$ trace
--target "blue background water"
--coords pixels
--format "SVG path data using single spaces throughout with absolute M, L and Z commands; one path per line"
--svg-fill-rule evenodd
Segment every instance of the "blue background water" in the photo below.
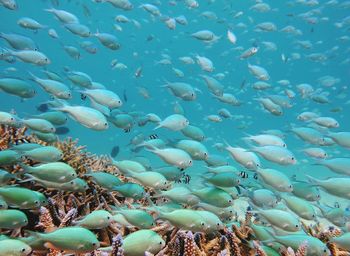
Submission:
M 16 12 L 0 7 L 0 31 L 7 33 L 18 33 L 31 37 L 38 45 L 41 51 L 48 55 L 52 62 L 46 69 L 60 73 L 64 77 L 63 67 L 87 73 L 95 80 L 121 96 L 125 89 L 128 98 L 121 110 L 126 111 L 141 111 L 145 113 L 155 113 L 163 118 L 173 113 L 173 102 L 179 101 L 185 110 L 185 114 L 193 125 L 201 127 L 209 139 L 203 143 L 215 154 L 223 154 L 228 157 L 228 153 L 218 153 L 211 145 L 215 142 L 221 142 L 225 139 L 233 145 L 246 146 L 241 139 L 246 133 L 255 134 L 267 129 L 279 129 L 287 133 L 286 141 L 289 148 L 296 154 L 299 161 L 298 165 L 286 168 L 292 171 L 308 170 L 311 175 L 316 171 L 315 166 L 303 163 L 304 155 L 298 151 L 305 147 L 304 143 L 288 132 L 293 123 L 304 125 L 296 120 L 296 116 L 304 110 L 316 110 L 326 116 L 332 116 L 340 122 L 339 131 L 350 130 L 348 107 L 345 103 L 349 98 L 347 93 L 344 99 L 337 97 L 340 88 L 348 85 L 350 71 L 349 64 L 341 65 L 349 53 L 349 42 L 341 42 L 337 38 L 349 34 L 348 30 L 335 28 L 334 23 L 349 15 L 349 10 L 336 7 L 321 7 L 319 18 L 327 16 L 328 21 L 321 21 L 314 26 L 295 16 L 314 8 L 298 5 L 291 7 L 284 1 L 266 1 L 274 10 L 268 13 L 260 13 L 249 10 L 255 1 L 238 0 L 234 1 L 201 1 L 198 9 L 185 8 L 182 1 L 178 1 L 177 6 L 171 6 L 164 0 L 159 7 L 163 15 L 174 16 L 185 15 L 189 23 L 186 27 L 178 24 L 175 30 L 169 30 L 159 18 L 152 17 L 140 7 L 128 12 L 114 8 L 107 3 L 99 4 L 89 1 L 59 1 L 59 7 L 73 13 L 79 17 L 81 23 L 87 25 L 93 32 L 98 31 L 111 33 L 117 36 L 121 46 L 120 50 L 112 51 L 102 46 L 96 38 L 86 39 L 94 42 L 99 47 L 96 55 L 89 54 L 79 47 L 79 42 L 85 41 L 67 31 L 53 15 L 42 10 L 52 7 L 51 1 L 18 0 L 19 8 Z M 249 59 L 249 63 L 261 65 L 267 69 L 271 77 L 270 83 L 277 89 L 269 91 L 274 95 L 283 89 L 276 82 L 282 79 L 289 79 L 294 91 L 297 84 L 308 83 L 318 88 L 317 79 L 325 75 L 330 75 L 342 80 L 333 88 L 325 88 L 331 92 L 330 98 L 333 103 L 322 105 L 298 97 L 293 101 L 294 107 L 286 110 L 284 116 L 276 117 L 264 111 L 254 98 L 264 94 L 255 91 L 248 86 L 257 80 L 247 70 L 247 61 L 237 58 L 241 54 L 233 49 L 239 45 L 246 49 L 252 46 L 254 40 L 262 48 L 257 55 Z M 87 145 L 89 151 L 99 154 L 108 154 L 113 146 L 118 145 L 122 148 L 118 159 L 130 157 L 130 153 L 126 147 L 132 137 L 141 132 L 147 135 L 155 133 L 152 124 L 140 128 L 136 125 L 129 134 L 112 126 L 108 131 L 98 132 L 83 127 L 70 119 L 67 124 L 70 130 L 69 136 L 79 138 L 80 144 Z M 234 93 L 244 104 L 239 107 L 225 106 L 211 96 L 199 75 L 205 73 L 196 65 L 185 65 L 177 59 L 182 56 L 194 56 L 198 54 L 210 58 L 215 66 L 215 73 L 223 72 L 227 75 L 221 82 L 225 85 L 227 92 Z M 0 110 L 5 111 L 15 109 L 19 116 L 26 117 L 37 113 L 36 106 L 50 98 L 39 86 L 34 85 L 38 92 L 37 97 L 21 102 L 19 98 L 0 92 Z M 165 79 L 171 81 L 185 81 L 202 90 L 196 102 L 183 102 L 176 99 L 165 89 L 160 87 Z M 28 80 L 30 71 L 43 78 L 40 68 L 18 61 L 12 64 L 0 61 L 0 70 L 3 76 L 13 76 Z M 275 22 L 279 30 L 289 24 L 303 31 L 303 35 L 295 37 L 280 32 L 262 33 L 253 32 L 255 24 L 267 21 Z M 48 36 L 46 28 L 36 33 L 19 27 L 16 23 L 18 19 L 25 16 L 30 17 L 57 31 L 60 38 L 54 39 Z M 204 118 L 209 114 L 214 114 L 222 107 L 229 109 L 233 115 L 243 115 L 243 120 L 225 120 L 221 123 L 211 123 Z M 211 46 L 194 39 L 189 34 L 207 28 L 223 38 Z M 328 51 L 335 46 L 340 47 L 325 64 L 308 61 L 304 56 L 308 54 Z M 124 15 L 141 23 L 141 28 L 136 28 L 132 23 L 122 24 L 123 32 L 118 32 L 113 29 L 114 17 L 120 14 Z M 61 43 L 74 46 L 80 49 L 81 56 L 80 60 L 73 60 L 62 48 Z M 170 132 L 162 129 L 156 131 L 160 138 L 183 138 L 180 132 Z M 309 50 L 298 48 L 294 45 L 294 40 L 310 40 L 313 44 L 313 49 Z M 113 58 L 129 66 L 127 70 L 111 70 L 110 63 Z M 302 58 L 285 64 L 281 59 L 281 54 L 288 56 L 294 52 L 301 54 Z M 232 28 L 238 39 L 237 44 L 233 46 L 226 38 L 227 28 Z M 214 11 L 221 22 L 205 19 L 199 15 L 204 11 Z M 264 51 L 259 42 L 270 41 L 277 45 L 277 51 Z M 332 155 L 349 156 L 347 151 L 334 146 L 326 149 Z M 146 87 L 153 98 L 146 100 L 137 93 L 137 86 Z M 162 54 L 170 55 L 173 65 L 169 66 L 155 65 L 162 58 Z M 185 74 L 185 78 L 177 78 L 170 67 L 180 68 Z M 75 93 L 71 104 L 88 104 L 81 100 L 79 94 Z M 314 175 L 335 176 L 323 167 L 317 169 L 323 171 Z M 135 70 L 143 65 L 143 76 L 139 78 L 134 77 Z M 90 17 L 84 16 L 82 4 L 92 12 Z M 343 112 L 331 113 L 330 108 L 343 107 Z M 247 84 L 244 92 L 238 89 L 245 78 Z M 7 67 L 15 67 L 17 72 L 3 72 Z M 246 29 L 234 27 L 241 22 L 247 25 Z M 232 17 L 239 11 L 243 11 L 243 15 L 237 19 Z M 0 40 L 0 47 L 9 47 L 4 40 Z M 156 38 L 148 43 L 146 38 L 152 34 Z M 137 8 L 144 1 L 132 1 Z M 144 151 L 140 153 L 156 159 Z M 293 14 L 292 18 L 286 14 Z

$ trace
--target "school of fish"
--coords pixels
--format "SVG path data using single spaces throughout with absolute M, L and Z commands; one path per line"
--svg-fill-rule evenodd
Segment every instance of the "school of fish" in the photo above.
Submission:
M 0 0 L 0 127 L 26 128 L 27 132 L 46 144 L 19 141 L 0 151 L 0 255 L 45 255 L 50 250 L 77 255 L 97 255 L 113 255 L 112 247 L 101 242 L 96 232 L 110 227 L 127 228 L 133 231 L 121 238 L 123 255 L 131 256 L 156 255 L 166 247 L 168 241 L 155 230 L 158 225 L 166 224 L 169 230 L 174 228 L 206 234 L 220 234 L 221 230 L 230 229 L 248 210 L 255 220 L 250 226 L 254 237 L 265 249 L 265 255 L 280 255 L 279 247 L 287 247 L 296 251 L 304 242 L 307 246 L 306 256 L 331 255 L 330 248 L 322 241 L 306 232 L 305 225 L 321 225 L 323 229 L 337 229 L 341 234 L 329 240 L 350 256 L 350 132 L 349 96 L 350 52 L 350 0 L 296 0 L 284 1 L 262 0 L 148 0 L 44 0 L 33 10 L 26 10 L 29 0 Z M 128 203 L 110 204 L 73 220 L 68 226 L 55 228 L 48 233 L 32 229 L 32 215 L 41 213 L 49 204 L 51 193 L 85 194 L 90 182 Z M 104 148 L 98 151 L 109 155 L 110 162 L 118 171 L 111 173 L 101 169 L 80 173 L 63 159 L 64 152 L 53 144 L 68 137 L 73 129 L 88 135 L 91 152 L 95 144 L 107 142 L 112 133 L 118 143 L 111 150 Z M 98 71 L 106 74 L 102 83 L 95 81 Z M 89 62 L 90 68 L 84 69 L 85 62 Z M 53 45 L 57 52 L 47 50 Z M 123 176 L 133 181 L 126 183 Z

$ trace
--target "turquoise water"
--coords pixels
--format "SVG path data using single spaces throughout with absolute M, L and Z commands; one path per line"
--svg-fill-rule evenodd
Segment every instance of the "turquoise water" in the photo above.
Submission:
M 14 11 L 0 7 L 0 31 L 4 33 L 18 33 L 33 39 L 41 51 L 49 57 L 52 63 L 44 68 L 19 61 L 14 63 L 0 62 L 1 77 L 15 77 L 23 79 L 34 85 L 38 94 L 33 98 L 22 101 L 18 97 L 0 92 L 0 110 L 5 111 L 15 110 L 18 116 L 26 118 L 39 113 L 36 108 L 40 103 L 50 100 L 50 96 L 29 79 L 29 71 L 43 78 L 42 68 L 57 72 L 73 90 L 77 89 L 65 78 L 64 67 L 89 74 L 94 81 L 102 83 L 108 89 L 118 94 L 124 102 L 120 110 L 127 113 L 133 111 L 139 112 L 141 116 L 150 113 L 157 113 L 162 119 L 174 113 L 172 104 L 177 101 L 181 104 L 190 123 L 203 129 L 207 138 L 203 143 L 212 154 L 222 154 L 234 165 L 240 169 L 244 169 L 232 160 L 226 152 L 218 152 L 211 146 L 216 142 L 228 141 L 231 145 L 248 146 L 242 139 L 247 134 L 258 134 L 267 129 L 278 129 L 285 133 L 288 148 L 294 153 L 298 161 L 296 165 L 285 167 L 263 160 L 263 165 L 284 170 L 289 174 L 305 172 L 315 176 L 329 177 L 336 175 L 325 168 L 311 165 L 315 160 L 304 155 L 300 150 L 310 146 L 289 132 L 291 127 L 308 125 L 297 120 L 297 115 L 304 111 L 314 111 L 323 116 L 331 116 L 339 122 L 340 126 L 332 131 L 346 131 L 350 129 L 348 108 L 349 54 L 349 22 L 345 22 L 340 29 L 336 25 L 349 15 L 349 2 L 340 0 L 332 6 L 332 1 L 320 1 L 314 6 L 309 6 L 299 1 L 265 1 L 273 9 L 265 14 L 251 9 L 256 1 L 199 1 L 199 8 L 188 8 L 183 1 L 171 1 L 177 4 L 172 6 L 168 1 L 149 1 L 159 7 L 162 17 L 154 17 L 138 5 L 146 3 L 142 1 L 132 1 L 134 8 L 129 12 L 114 7 L 108 3 L 99 3 L 92 1 L 17 1 L 19 9 Z M 127 133 L 111 125 L 107 131 L 98 132 L 84 127 L 70 119 L 66 125 L 71 130 L 67 136 L 79 139 L 81 145 L 87 145 L 88 150 L 97 154 L 109 154 L 112 148 L 117 145 L 121 148 L 118 159 L 129 158 L 134 155 L 126 145 L 135 135 L 142 133 L 146 136 L 156 134 L 163 139 L 184 139 L 183 134 L 163 129 L 153 131 L 154 123 L 139 128 L 136 120 L 131 132 Z M 116 52 L 106 48 L 95 37 L 82 38 L 69 32 L 52 14 L 43 10 L 52 7 L 68 11 L 76 15 L 82 24 L 88 26 L 93 33 L 98 31 L 114 34 L 122 47 Z M 283 94 L 285 87 L 276 82 L 283 79 L 289 80 L 290 84 L 287 88 L 296 92 L 296 97 L 292 99 L 293 107 L 285 108 L 283 116 L 275 116 L 265 111 L 255 99 L 270 94 Z M 234 107 L 220 102 L 212 97 L 200 75 L 214 75 L 223 72 L 224 78 L 220 81 L 225 87 L 225 91 L 233 94 L 242 102 L 241 106 Z M 166 89 L 161 87 L 166 80 L 189 83 L 201 91 L 195 101 L 187 102 L 177 99 Z M 258 80 L 247 69 L 248 63 L 262 66 L 269 72 L 272 89 L 260 92 L 251 88 L 252 84 Z M 302 83 L 307 83 L 329 94 L 330 104 L 319 104 L 308 98 L 303 100 L 295 87 Z M 202 71 L 198 65 L 186 65 L 179 61 L 178 57 L 187 56 L 194 58 L 197 54 L 211 59 L 216 69 L 210 74 Z M 20 27 L 16 21 L 22 17 L 31 17 L 46 26 L 36 32 Z M 210 30 L 220 37 L 218 41 L 210 44 L 194 38 L 190 34 L 204 29 Z M 226 119 L 219 123 L 214 123 L 205 119 L 207 115 L 214 114 L 222 107 L 227 108 L 235 118 Z M 189 23 L 185 26 L 178 24 L 174 30 L 169 30 L 164 22 L 166 16 L 175 17 L 183 14 Z M 123 15 L 140 23 L 140 28 L 136 27 L 132 21 L 120 25 L 124 31 L 116 31 L 113 27 L 115 15 Z M 267 21 L 272 22 L 278 27 L 276 32 L 254 32 L 256 24 Z M 324 148 L 330 156 L 350 156 L 347 150 L 335 145 Z M 240 47 L 245 50 L 254 45 L 259 47 L 258 53 L 246 60 L 240 60 Z M 319 85 L 318 79 L 328 75 L 341 81 L 330 88 Z M 76 46 L 80 52 L 80 59 L 74 60 L 63 50 L 62 45 Z M 98 49 L 96 54 L 87 53 L 78 44 L 83 41 L 91 41 Z M 287 25 L 291 25 L 300 30 L 303 35 L 292 35 L 279 31 Z M 82 101 L 78 92 L 74 91 L 73 98 L 68 102 L 73 105 L 89 105 L 88 101 Z M 313 53 L 321 53 L 328 58 L 322 62 L 310 61 L 306 56 Z M 124 70 L 112 69 L 110 63 L 114 58 L 128 67 Z M 138 155 L 145 155 L 154 161 L 156 167 L 164 164 L 147 151 L 141 151 Z M 237 37 L 237 42 L 234 46 L 225 36 L 229 28 Z M 304 49 L 295 43 L 299 40 L 309 40 L 312 45 L 312 49 Z M 138 87 L 146 87 L 152 98 L 147 100 L 138 93 Z M 317 19 L 316 24 L 310 24 L 299 15 L 314 12 L 310 16 Z M 264 41 L 274 42 L 278 48 L 274 51 L 267 51 L 263 44 Z M 214 12 L 218 18 L 211 20 L 203 17 L 204 10 Z M 59 36 L 58 40 L 51 38 L 48 34 L 49 27 L 55 29 Z M 171 59 L 172 65 L 155 64 L 163 59 L 165 54 Z M 177 78 L 171 68 L 180 69 L 184 74 L 183 78 Z M 138 67 L 143 67 L 142 77 L 135 77 L 134 73 Z M 193 170 L 200 169 L 204 162 L 195 162 Z M 10 47 L 5 41 L 0 40 L 0 47 Z M 300 59 L 293 59 L 292 53 L 300 54 Z M 286 63 L 282 61 L 281 54 L 288 58 Z M 339 112 L 330 112 L 335 108 L 342 108 Z M 122 98 L 125 90 L 127 102 Z M 236 17 L 238 12 L 243 12 L 242 16 Z M 146 40 L 152 34 L 153 40 Z M 16 68 L 8 72 L 7 68 Z M 245 86 L 240 89 L 244 80 Z M 241 29 L 240 24 L 246 25 Z

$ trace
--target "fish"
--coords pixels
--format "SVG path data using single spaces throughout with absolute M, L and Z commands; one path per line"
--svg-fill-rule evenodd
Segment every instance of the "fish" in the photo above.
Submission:
M 36 209 L 40 208 L 41 205 L 45 205 L 47 204 L 47 200 L 45 196 L 39 192 L 24 188 L 20 187 L 16 187 L 6 186 L 0 188 L 0 194 L 3 199 L 6 200 L 7 204 L 11 207 L 21 209 Z
M 113 211 L 114 214 L 119 214 L 123 215 L 126 220 L 132 225 L 137 227 L 141 229 L 149 229 L 155 226 L 155 222 L 153 218 L 150 214 L 143 210 L 137 209 L 122 209 L 118 208 Z
M 70 129 L 68 127 L 62 126 L 61 127 L 57 127 L 55 133 L 55 134 L 60 135 L 65 135 L 69 133 L 70 133 Z
M 21 154 L 22 159 L 24 157 L 31 160 L 36 162 L 47 163 L 52 162 L 56 162 L 62 159 L 64 155 L 63 156 L 63 152 L 55 147 L 51 146 L 44 146 L 42 147 L 36 148 L 31 150 L 25 151 L 24 150 Z
M 115 146 L 111 149 L 111 153 L 110 154 L 112 158 L 114 158 L 118 155 L 120 150 L 119 146 Z
M 193 161 L 190 155 L 185 151 L 181 149 L 173 148 L 168 148 L 160 149 L 153 146 L 152 145 L 151 149 L 146 149 L 149 151 L 155 154 L 168 164 L 176 166 L 182 169 L 185 169 L 193 165 Z
M 0 253 L 4 255 L 23 256 L 29 255 L 31 253 L 32 249 L 30 246 L 23 242 L 15 239 L 5 239 L 0 241 L 0 245 L 1 249 L 0 248 Z
M 189 125 L 189 120 L 185 117 L 182 115 L 178 114 L 174 114 L 165 118 L 165 119 L 160 122 L 158 126 L 153 129 L 155 130 L 163 127 L 175 131 L 181 130 L 184 128 Z
M 96 249 L 100 247 L 100 243 L 92 232 L 85 228 L 81 227 L 63 227 L 65 228 L 60 228 L 52 232 L 48 233 L 37 233 L 31 232 L 30 234 L 38 239 L 47 243 L 47 247 L 52 248 L 58 248 L 62 250 L 78 253 L 82 253 L 91 251 Z
M 39 51 L 31 50 L 21 50 L 15 51 L 8 49 L 7 50 L 8 54 L 12 56 L 17 58 L 26 63 L 30 63 L 34 65 L 41 66 L 45 66 L 50 64 L 51 62 L 51 60 L 43 53 Z
M 5 210 L 7 209 L 0 211 L 1 220 L 0 223 L 0 227 L 6 229 L 13 229 L 23 227 L 27 225 L 28 224 L 28 220 L 27 216 L 22 212 L 23 211 L 12 209 Z
M 140 230 L 138 231 L 130 234 L 126 237 L 125 238 L 122 247 L 126 254 L 127 255 L 138 255 L 142 254 L 146 251 L 147 251 L 151 253 L 158 253 L 165 245 L 165 241 L 155 232 L 151 230 Z
M 123 92 L 123 98 L 126 103 L 128 100 L 126 92 L 126 89 L 124 89 Z
M 42 112 L 46 112 L 50 109 L 49 108 L 48 104 L 44 103 L 41 104 L 36 107 L 36 108 L 38 111 Z
M 149 137 L 149 139 L 154 140 L 154 139 L 158 139 L 158 135 L 156 134 L 151 134 Z
M 77 176 L 76 171 L 69 165 L 65 163 L 61 162 L 48 162 L 50 163 L 45 163 L 33 167 L 22 164 L 21 165 L 25 172 L 42 179 L 45 180 L 55 182 L 68 182 L 76 178 Z
M 329 255 L 330 251 L 345 254 L 349 251 L 350 211 L 349 199 L 350 133 L 348 125 L 350 98 L 348 80 L 350 30 L 349 1 L 329 0 L 265 1 L 171 0 L 134 1 L 122 0 L 62 1 L 58 0 L 40 1 L 31 9 L 31 1 L 0 0 L 0 15 L 6 22 L 0 36 L 0 195 L 0 255 L 89 254 L 137 256 L 141 255 L 208 254 L 219 255 L 244 254 L 249 246 L 250 254 L 285 255 Z
M 105 210 L 96 210 L 89 214 L 84 217 L 83 219 L 75 221 L 73 224 L 82 227 L 89 229 L 102 229 L 108 227 L 112 222 L 112 214 Z
M 89 107 L 79 106 L 72 106 L 65 104 L 63 104 L 63 105 L 53 109 L 59 111 L 70 114 L 68 115 L 82 125 L 88 128 L 100 131 L 108 129 L 109 126 L 106 117 L 100 112 L 94 109 Z

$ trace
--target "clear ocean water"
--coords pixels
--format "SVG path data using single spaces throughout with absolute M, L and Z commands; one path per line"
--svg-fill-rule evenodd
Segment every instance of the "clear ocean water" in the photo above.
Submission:
M 64 69 L 79 71 L 89 74 L 94 81 L 99 82 L 122 98 L 123 106 L 119 109 L 124 112 L 137 112 L 141 115 L 155 113 L 162 119 L 174 113 L 173 106 L 178 101 L 184 109 L 190 124 L 200 127 L 205 133 L 207 138 L 203 143 L 211 153 L 225 156 L 231 164 L 243 170 L 226 152 L 220 152 L 211 146 L 215 143 L 227 141 L 232 145 L 248 147 L 242 138 L 250 134 L 258 134 L 267 129 L 278 129 L 285 133 L 285 141 L 298 160 L 298 164 L 285 167 L 263 160 L 263 165 L 282 170 L 290 175 L 295 174 L 301 178 L 307 173 L 316 177 L 333 177 L 337 175 L 323 167 L 312 165 L 317 161 L 304 155 L 301 150 L 309 146 L 290 132 L 291 127 L 308 125 L 297 120 L 297 116 L 304 111 L 313 111 L 321 115 L 335 118 L 341 126 L 331 131 L 350 131 L 349 101 L 350 47 L 349 1 L 286 1 L 266 0 L 272 9 L 267 12 L 254 11 L 251 7 L 261 1 L 243 0 L 200 0 L 198 8 L 189 8 L 184 1 L 150 0 L 161 12 L 162 16 L 153 16 L 140 7 L 146 1 L 132 0 L 134 8 L 127 12 L 106 2 L 75 0 L 17 0 L 18 10 L 12 10 L 0 7 L 0 32 L 21 34 L 33 39 L 41 51 L 51 59 L 51 65 L 41 67 L 18 61 L 11 63 L 0 61 L 1 77 L 15 77 L 28 81 L 36 88 L 37 96 L 24 100 L 0 91 L 0 111 L 14 111 L 21 117 L 26 118 L 39 113 L 37 106 L 51 98 L 36 84 L 29 80 L 31 72 L 40 77 L 44 77 L 43 68 L 58 73 L 74 91 L 70 104 L 89 106 L 89 101 L 83 101 L 73 85 L 66 77 Z M 127 159 L 135 155 L 127 145 L 136 134 L 143 133 L 146 137 L 156 133 L 159 138 L 175 140 L 184 138 L 183 134 L 165 129 L 154 130 L 155 124 L 139 127 L 136 120 L 129 134 L 111 125 L 107 131 L 95 131 L 84 127 L 70 118 L 66 125 L 70 132 L 60 138 L 70 137 L 78 138 L 81 145 L 86 145 L 88 150 L 97 154 L 110 154 L 112 148 L 117 145 L 121 148 L 117 159 Z M 82 38 L 69 32 L 52 14 L 44 10 L 51 7 L 65 10 L 76 15 L 81 23 L 89 27 L 92 33 L 103 32 L 115 35 L 121 46 L 119 50 L 113 51 L 103 46 L 96 37 Z M 292 108 L 283 108 L 283 115 L 275 116 L 263 109 L 256 99 L 271 94 L 283 95 L 286 88 L 296 92 Z M 220 102 L 211 95 L 200 75 L 214 75 L 223 73 L 223 79 L 218 79 L 225 87 L 225 91 L 233 94 L 242 102 L 241 106 L 231 106 Z M 161 87 L 166 81 L 189 83 L 200 91 L 196 100 L 187 102 L 173 96 L 168 89 Z M 269 72 L 271 89 L 263 91 L 252 90 L 252 84 L 258 81 L 248 70 L 248 63 L 264 67 Z M 326 104 L 320 104 L 308 98 L 302 99 L 296 86 L 303 83 L 311 84 L 315 90 L 321 90 L 327 94 L 330 102 Z M 216 69 L 210 74 L 202 70 L 197 64 L 185 65 L 178 58 L 184 56 L 195 58 L 196 54 L 210 58 Z M 19 26 L 16 21 L 23 17 L 31 17 L 46 27 L 35 32 Z M 220 37 L 217 42 L 207 43 L 193 38 L 191 34 L 201 30 L 209 30 Z M 206 117 L 224 107 L 235 117 L 216 123 L 207 120 Z M 349 151 L 339 146 L 324 147 L 330 157 L 349 157 Z M 188 25 L 177 24 L 175 29 L 171 30 L 165 24 L 166 17 L 175 17 L 185 15 Z M 256 25 L 263 22 L 273 22 L 278 30 L 271 32 L 256 32 Z M 79 48 L 80 58 L 76 61 L 64 51 L 63 44 Z M 242 61 L 239 57 L 243 51 L 253 46 L 259 47 L 258 54 Z M 90 54 L 78 45 L 83 41 L 91 41 L 97 48 L 97 54 Z M 340 81 L 330 87 L 322 86 L 318 79 L 325 76 L 332 76 Z M 150 153 L 143 150 L 136 154 L 149 157 L 155 166 L 163 166 L 163 162 Z M 281 29 L 290 25 L 301 31 L 300 35 L 285 34 Z M 203 162 L 198 161 L 186 172 L 195 174 L 203 169 Z M 126 69 L 111 69 L 111 62 L 114 58 L 126 65 Z M 312 61 L 307 56 L 314 53 L 321 53 L 327 58 L 323 61 Z M 144 99 L 138 92 L 138 87 L 146 87 L 152 98 Z M 237 38 L 236 44 L 231 44 L 226 35 L 228 30 L 233 31 Z M 118 23 L 114 20 L 117 15 L 125 15 L 131 22 Z M 297 41 L 310 41 L 312 49 L 306 49 L 298 45 Z M 60 38 L 54 39 L 48 35 L 48 28 L 56 30 Z M 213 19 L 203 18 L 203 12 L 214 12 L 217 17 Z M 268 50 L 263 42 L 274 42 L 276 50 Z M 170 65 L 156 64 L 167 56 L 171 61 Z M 181 78 L 176 76 L 172 68 L 180 69 L 185 75 Z M 290 86 L 279 85 L 278 80 L 290 80 Z M 0 48 L 10 48 L 6 41 L 0 39 Z M 135 71 L 142 66 L 142 77 L 135 77 Z M 121 26 L 123 31 L 116 31 L 114 24 Z M 139 28 L 131 19 L 140 23 Z M 331 110 L 337 108 L 341 109 L 336 112 Z M 282 55 L 288 60 L 283 62 Z

